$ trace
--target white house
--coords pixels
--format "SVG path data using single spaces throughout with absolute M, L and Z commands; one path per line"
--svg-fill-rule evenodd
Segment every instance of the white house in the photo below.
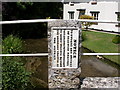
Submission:
M 99 20 L 103 20 L 118 21 L 118 16 L 120 19 L 120 4 L 119 0 L 91 0 L 88 2 L 83 2 L 85 3 L 81 2 L 82 3 L 78 2 L 68 2 L 70 3 L 65 2 L 64 5 L 63 19 L 80 19 L 78 18 L 82 15 L 87 15 L 94 16 L 94 19 Z M 120 24 L 103 23 L 99 23 L 95 25 L 92 25 L 90 28 L 102 30 L 109 31 L 120 32 Z

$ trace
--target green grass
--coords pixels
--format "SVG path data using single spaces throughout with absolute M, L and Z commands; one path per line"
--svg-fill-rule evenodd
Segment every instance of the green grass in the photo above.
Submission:
M 100 32 L 88 31 L 84 31 L 84 30 L 81 32 L 86 34 L 86 40 L 82 42 L 82 46 L 83 46 L 91 50 L 92 51 L 96 52 L 97 53 L 116 53 L 120 52 L 118 51 L 118 47 L 120 44 L 119 45 L 117 44 L 112 43 L 112 39 L 116 36 L 112 34 L 109 34 Z M 120 61 L 118 61 L 118 56 L 103 56 L 108 59 L 109 59 L 114 62 L 118 64 L 120 64 Z

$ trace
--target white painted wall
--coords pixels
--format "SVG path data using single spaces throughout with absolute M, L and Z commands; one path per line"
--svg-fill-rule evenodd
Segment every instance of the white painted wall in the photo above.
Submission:
M 87 3 L 75 3 L 74 6 L 70 6 L 70 3 L 66 4 L 64 4 L 64 12 L 63 16 L 64 14 L 63 18 L 65 19 L 69 19 L 69 15 L 68 11 L 72 11 L 76 12 L 74 13 L 75 17 L 74 15 L 75 18 L 73 19 L 78 19 L 79 11 L 75 10 L 78 9 L 86 9 L 86 10 L 85 14 L 87 15 L 91 15 L 90 11 L 97 11 L 101 12 L 99 14 L 98 20 L 106 20 L 117 21 L 117 14 L 114 13 L 120 11 L 118 8 L 119 8 L 118 2 L 114 1 L 115 0 L 111 1 L 109 1 L 105 0 L 107 1 L 103 0 L 105 1 L 98 1 L 96 5 L 91 5 L 91 2 Z M 120 32 L 120 31 L 118 31 L 119 28 L 115 26 L 117 24 L 103 23 L 98 23 L 98 25 L 92 25 L 91 28 L 98 29 L 100 29 L 108 31 Z

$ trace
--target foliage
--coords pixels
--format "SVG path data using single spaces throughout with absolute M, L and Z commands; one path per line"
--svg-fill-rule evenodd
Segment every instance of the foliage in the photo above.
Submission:
M 63 14 L 62 12 L 63 4 L 59 2 L 8 2 L 10 3 L 6 2 L 2 2 L 2 19 L 3 21 L 20 20 L 38 19 L 45 19 L 49 17 L 52 19 L 58 19 L 62 18 Z M 2 27 L 3 37 L 5 37 L 9 35 L 10 34 L 16 34 L 25 39 L 28 38 L 42 38 L 47 37 L 47 23 L 31 23 L 27 24 L 23 23 L 25 24 L 17 24 L 3 25 Z
M 120 44 L 120 35 L 116 35 L 113 39 L 112 42 L 116 44 Z
M 17 2 L 17 6 L 22 9 L 25 10 L 26 8 L 26 6 L 32 6 L 33 4 L 33 2 Z
M 19 61 L 22 59 L 18 57 L 4 57 L 3 60 L 3 67 L 2 65 L 3 68 L 2 73 L 3 71 L 2 76 L 2 80 L 3 78 L 2 82 L 3 86 L 2 89 L 5 90 L 24 90 L 27 86 L 28 81 L 29 83 L 29 77 L 30 73 L 26 72 L 25 67 L 24 69 L 23 63 L 19 62 L 18 63 L 18 59 Z
M 20 57 L 3 57 L 2 60 L 3 61 L 2 64 L 2 85 L 3 83 L 2 89 L 5 90 L 24 90 L 26 88 L 29 81 L 29 79 L 30 73 L 26 71 L 24 66 L 22 62 L 22 58 Z M 3 42 L 3 53 L 9 53 L 7 54 L 12 53 L 21 52 L 22 50 L 22 43 L 21 39 L 12 35 L 10 35 L 4 39 Z
M 98 53 L 119 53 L 120 51 L 118 50 L 118 46 L 120 45 L 112 43 L 112 39 L 116 36 L 112 34 L 103 33 L 101 32 L 87 31 L 83 31 L 81 32 L 86 34 L 86 38 L 87 38 L 83 43 L 82 41 L 82 45 L 90 50 L 95 52 Z M 107 55 L 109 56 L 105 55 L 104 57 L 118 64 L 120 64 L 119 59 L 118 61 L 118 56 L 113 56 Z
M 87 36 L 86 35 L 85 31 L 83 34 L 82 32 L 82 41 L 85 41 Z
M 27 19 L 38 19 L 42 18 L 40 19 L 45 19 L 47 17 L 51 17 L 53 19 L 62 18 L 62 6 L 63 4 L 59 2 L 8 2 L 10 3 L 6 2 L 4 2 L 2 3 L 3 9 L 2 13 L 3 15 L 3 20 L 12 20 Z
M 82 22 L 82 26 L 86 28 L 86 29 L 92 25 L 93 24 L 95 23 L 89 22 Z M 86 15 L 82 15 L 81 14 L 80 19 L 92 19 L 93 21 L 94 17 L 92 16 Z
M 7 36 L 3 41 L 3 53 L 9 53 L 7 54 L 12 53 L 21 53 L 23 50 L 22 43 L 23 43 L 21 39 L 18 37 L 11 35 Z

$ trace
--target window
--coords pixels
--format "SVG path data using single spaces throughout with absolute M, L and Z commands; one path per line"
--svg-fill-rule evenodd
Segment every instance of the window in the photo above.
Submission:
M 70 6 L 74 6 L 74 3 L 71 3 Z
M 120 23 L 119 22 L 116 26 L 115 24 L 116 27 L 120 27 Z
M 120 21 L 120 12 L 115 12 L 116 15 L 117 13 L 117 20 Z
M 69 2 L 70 7 L 71 6 L 74 6 L 74 2 Z
M 98 11 L 92 11 L 90 12 L 91 14 L 94 18 L 94 20 L 98 20 L 98 17 L 100 12 Z
M 120 21 L 120 12 L 115 12 L 116 15 L 117 13 L 117 21 Z M 116 27 L 120 27 L 120 23 L 119 22 L 116 26 L 115 24 Z
M 85 9 L 77 9 L 78 12 L 79 10 L 79 14 L 78 18 L 79 20 L 81 15 L 85 15 Z
M 68 12 L 69 14 L 69 19 L 74 19 L 74 11 L 70 11 Z
M 97 4 L 97 0 L 92 0 L 91 3 L 92 5 L 96 5 Z

